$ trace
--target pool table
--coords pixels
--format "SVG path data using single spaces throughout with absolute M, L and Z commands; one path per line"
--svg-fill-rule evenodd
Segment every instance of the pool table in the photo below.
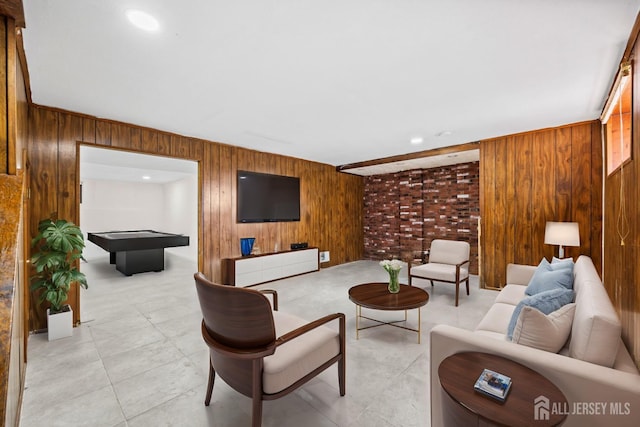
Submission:
M 170 247 L 189 246 L 189 236 L 160 232 L 152 230 L 133 230 L 131 231 L 116 231 L 88 233 L 88 240 L 110 253 L 110 263 L 116 265 L 116 269 L 127 276 L 138 273 L 164 270 L 164 248 Z

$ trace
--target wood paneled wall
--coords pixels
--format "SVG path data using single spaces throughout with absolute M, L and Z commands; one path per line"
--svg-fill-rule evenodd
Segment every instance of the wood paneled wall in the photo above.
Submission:
M 640 366 L 640 184 L 640 98 L 640 67 L 636 61 L 633 68 L 632 123 L 631 161 L 626 163 L 623 167 L 605 178 L 604 203 L 604 256 L 603 265 L 605 286 L 621 319 L 623 340 L 634 358 L 636 365 Z M 621 215 L 621 204 L 625 205 L 628 235 L 623 244 L 618 232 Z M 636 42 L 633 52 L 633 57 L 640 58 L 640 45 Z M 624 184 L 622 195 L 620 186 L 623 177 Z
M 558 253 L 557 247 L 543 244 L 546 221 L 574 221 L 579 223 L 581 246 L 564 248 L 566 256 L 590 255 L 597 269 L 601 272 L 602 210 L 602 153 L 599 121 L 594 121 L 514 135 L 482 141 L 480 145 L 481 278 L 481 287 L 500 287 L 505 284 L 507 263 L 515 263 L 537 265 L 543 256 L 549 259 Z
M 200 178 L 200 226 L 198 263 L 200 270 L 215 281 L 221 280 L 220 259 L 227 257 L 240 256 L 239 241 L 240 237 L 255 237 L 257 246 L 264 252 L 273 251 L 274 247 L 286 248 L 293 242 L 307 241 L 310 245 L 330 252 L 330 263 L 322 263 L 323 267 L 361 259 L 363 248 L 363 181 L 361 177 L 337 172 L 333 166 L 186 137 L 141 127 L 33 105 L 29 113 L 29 130 L 28 155 L 30 167 L 31 202 L 30 226 L 34 231 L 39 220 L 56 211 L 58 216 L 79 223 L 78 194 L 78 142 L 198 161 Z M 238 169 L 301 177 L 301 220 L 297 222 L 254 224 L 236 224 L 236 173 Z M 42 329 L 46 323 L 42 310 L 32 305 L 30 330 Z M 76 309 L 79 305 L 79 289 L 73 289 L 68 300 Z M 74 308 L 74 316 L 80 314 Z
M 25 224 L 26 212 L 24 204 L 26 189 L 22 158 L 22 148 L 26 146 L 26 128 L 28 107 L 26 99 L 25 79 L 17 59 L 16 30 L 16 17 L 14 13 L 22 10 L 21 2 L 1 2 L 0 7 L 0 180 L 0 219 L 0 240 L 1 244 L 0 257 L 0 374 L 0 423 L 7 426 L 18 426 L 20 405 L 26 372 L 26 350 L 28 334 L 25 305 L 28 297 L 27 266 L 25 259 L 26 251 L 26 229 Z

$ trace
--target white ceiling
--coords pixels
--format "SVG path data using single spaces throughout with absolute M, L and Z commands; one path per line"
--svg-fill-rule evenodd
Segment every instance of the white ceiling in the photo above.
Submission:
M 33 102 L 214 141 L 336 165 L 346 164 L 476 141 L 480 139 L 594 119 L 599 117 L 640 6 L 640 0 L 392 0 L 247 0 L 243 1 L 167 0 L 24 0 L 26 26 L 23 36 L 30 76 Z M 158 32 L 148 33 L 129 24 L 124 11 L 134 8 L 153 14 L 161 24 Z M 423 136 L 423 144 L 410 145 L 410 137 Z
M 93 180 L 103 180 L 158 184 L 164 184 L 181 180 L 189 176 L 198 176 L 198 162 L 130 152 L 126 151 L 81 145 L 80 150 L 80 181 Z

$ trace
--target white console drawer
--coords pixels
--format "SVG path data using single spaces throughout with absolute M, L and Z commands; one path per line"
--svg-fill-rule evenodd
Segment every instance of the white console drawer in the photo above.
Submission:
M 302 249 L 240 258 L 222 259 L 223 269 L 223 281 L 225 284 L 238 286 L 249 286 L 309 272 L 316 271 L 319 269 L 318 248 Z
M 242 287 L 251 285 L 262 282 L 262 271 L 254 271 L 256 272 L 251 272 L 243 274 L 237 274 L 235 280 L 235 286 L 240 286 Z
M 253 258 L 248 258 L 237 260 L 235 266 L 235 270 L 237 275 L 247 274 L 248 273 L 261 271 L 263 268 L 263 261 L 262 257 L 251 257 Z

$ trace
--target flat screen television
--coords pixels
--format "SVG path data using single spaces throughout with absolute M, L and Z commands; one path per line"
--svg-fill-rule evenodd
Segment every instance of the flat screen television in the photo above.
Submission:
M 237 222 L 242 223 L 275 222 L 300 221 L 300 179 L 295 177 L 268 174 L 239 170 L 237 174 Z

